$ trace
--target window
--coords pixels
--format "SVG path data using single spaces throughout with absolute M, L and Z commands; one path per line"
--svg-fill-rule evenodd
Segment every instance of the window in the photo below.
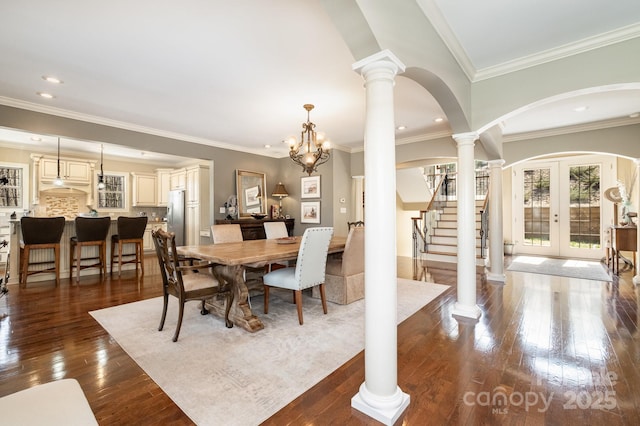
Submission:
M 26 179 L 28 171 L 28 165 L 13 163 L 0 163 L 0 211 L 27 210 L 29 204 L 27 199 L 28 195 L 28 179 Z
M 97 191 L 97 210 L 116 211 L 123 211 L 128 209 L 127 202 L 127 175 L 123 173 L 111 173 L 109 174 L 104 174 L 105 189 Z

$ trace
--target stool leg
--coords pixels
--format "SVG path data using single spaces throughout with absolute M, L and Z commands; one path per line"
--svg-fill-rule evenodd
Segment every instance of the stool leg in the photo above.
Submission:
M 76 253 L 77 261 L 77 265 L 76 282 L 79 284 L 80 273 L 81 269 L 81 260 L 82 250 L 82 246 L 83 245 L 79 244 L 77 246 L 77 255 Z
M 56 274 L 55 281 L 55 286 L 57 287 L 59 286 L 60 276 L 60 245 L 56 244 L 54 248 L 55 264 L 55 276 Z
M 120 241 L 118 244 L 118 277 L 122 276 L 121 275 L 122 265 L 122 257 L 123 245 Z
M 69 253 L 69 276 L 70 282 L 72 282 L 73 272 L 74 255 L 75 249 L 75 245 L 73 241 L 74 240 L 70 240 Z
M 111 249 L 110 270 L 110 274 L 113 275 L 114 256 L 115 246 L 115 244 L 113 240 L 111 242 Z
M 25 246 L 24 248 L 21 248 L 20 265 L 20 275 L 19 279 L 20 283 L 20 287 L 25 288 L 26 286 L 28 266 L 29 256 L 29 247 Z
M 141 241 L 139 244 L 138 242 L 140 253 L 140 261 L 141 271 L 141 275 L 144 275 L 144 254 L 143 245 Z

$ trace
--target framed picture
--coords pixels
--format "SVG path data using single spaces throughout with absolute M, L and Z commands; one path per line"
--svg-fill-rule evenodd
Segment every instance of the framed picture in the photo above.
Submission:
M 259 193 L 259 186 L 256 186 L 245 189 L 245 198 L 246 196 L 245 205 L 247 206 L 251 206 L 258 205 L 260 202 L 259 197 L 258 199 Z
M 301 223 L 313 223 L 320 224 L 320 201 L 314 201 L 312 202 L 301 202 Z
M 301 198 L 320 198 L 321 196 L 320 176 L 312 176 L 308 177 L 301 177 Z

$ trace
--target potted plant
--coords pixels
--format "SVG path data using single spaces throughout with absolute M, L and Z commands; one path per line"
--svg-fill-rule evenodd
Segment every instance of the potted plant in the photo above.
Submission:
M 509 256 L 513 254 L 514 243 L 508 240 L 505 240 L 504 243 L 504 254 Z

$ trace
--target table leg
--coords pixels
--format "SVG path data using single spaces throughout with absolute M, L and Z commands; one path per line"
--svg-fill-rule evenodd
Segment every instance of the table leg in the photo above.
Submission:
M 232 286 L 234 297 L 229 315 L 229 319 L 236 325 L 241 327 L 248 331 L 253 332 L 263 329 L 264 325 L 252 312 L 248 302 L 248 290 L 244 278 L 244 267 L 241 265 L 227 266 L 229 265 L 218 265 L 213 268 L 213 272 L 217 279 L 221 282 L 227 283 Z M 224 300 L 217 300 L 217 298 L 207 300 L 207 306 L 211 312 L 219 316 L 224 317 L 225 308 L 224 304 Z

